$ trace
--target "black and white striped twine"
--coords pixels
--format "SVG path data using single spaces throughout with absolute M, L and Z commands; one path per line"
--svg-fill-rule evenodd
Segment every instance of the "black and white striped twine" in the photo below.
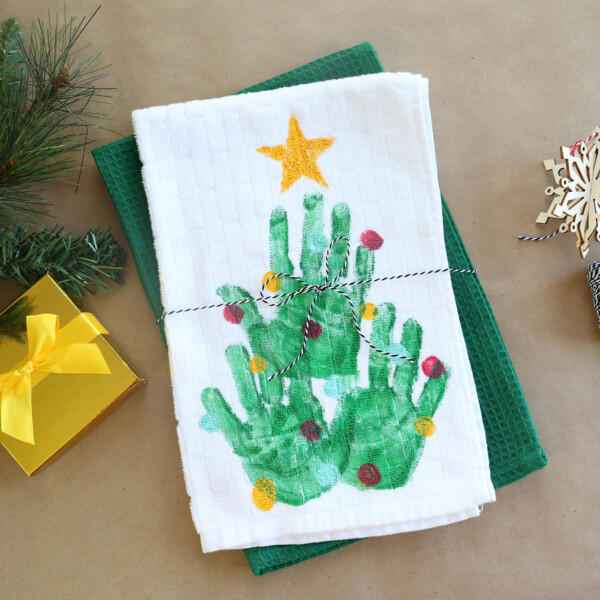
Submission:
M 541 241 L 549 239 L 553 237 L 562 232 L 563 231 L 559 228 L 554 232 L 548 235 L 540 237 L 538 237 L 518 236 L 518 239 L 522 241 Z
M 354 325 L 358 333 L 371 349 L 386 357 L 402 359 L 414 363 L 415 359 L 401 355 L 384 351 L 374 346 L 366 336 L 362 333 L 354 305 L 349 295 L 341 288 L 359 285 L 448 272 L 454 273 L 475 274 L 476 270 L 451 268 L 443 268 L 384 277 L 371 278 L 341 283 L 337 283 L 348 265 L 350 253 L 350 240 L 344 236 L 339 236 L 330 242 L 325 257 L 325 285 L 319 285 L 309 284 L 299 277 L 286 273 L 275 273 L 265 281 L 262 285 L 259 297 L 176 310 L 165 311 L 156 322 L 161 323 L 166 316 L 209 309 L 220 308 L 258 302 L 274 307 L 282 306 L 288 303 L 297 295 L 316 292 L 307 314 L 306 321 L 309 321 L 315 306 L 321 294 L 327 290 L 335 291 L 345 297 L 349 304 L 351 309 Z M 340 240 L 344 240 L 347 246 L 345 259 L 342 267 L 335 277 L 328 284 L 330 272 L 329 258 L 332 247 Z M 265 289 L 270 282 L 279 277 L 291 279 L 301 284 L 301 288 L 293 292 L 276 294 L 267 298 L 264 294 Z M 305 353 L 308 337 L 308 327 L 304 327 L 304 337 L 302 347 L 297 357 L 286 367 L 268 378 L 268 382 L 283 374 L 295 366 Z M 269 301 L 276 298 L 281 300 L 273 302 Z
M 588 281 L 592 294 L 593 302 L 593 306 L 599 321 L 599 329 L 600 327 L 600 261 L 597 261 L 588 265 Z
M 588 265 L 588 282 L 592 293 L 593 307 L 598 319 L 600 329 L 600 261 L 597 261 Z M 531 237 L 519 236 L 517 239 L 527 241 L 540 241 L 548 239 L 564 231 L 563 226 L 550 235 L 540 237 Z

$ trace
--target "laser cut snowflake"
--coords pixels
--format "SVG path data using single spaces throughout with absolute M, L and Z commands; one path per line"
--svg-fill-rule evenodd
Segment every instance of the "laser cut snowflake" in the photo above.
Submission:
M 576 244 L 583 259 L 589 251 L 589 242 L 593 235 L 600 242 L 600 162 L 599 158 L 600 148 L 600 127 L 597 127 L 586 140 L 582 140 L 569 147 L 562 146 L 560 150 L 563 162 L 557 163 L 552 159 L 544 160 L 545 169 L 552 172 L 557 187 L 551 186 L 545 189 L 547 196 L 553 196 L 550 206 L 546 212 L 541 212 L 536 219 L 536 223 L 546 223 L 549 218 L 565 219 L 558 229 L 559 233 L 571 232 L 576 234 L 577 238 Z

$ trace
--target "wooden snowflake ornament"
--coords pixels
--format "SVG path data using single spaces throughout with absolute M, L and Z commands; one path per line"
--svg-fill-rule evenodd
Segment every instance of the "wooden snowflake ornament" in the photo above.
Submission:
M 560 151 L 563 162 L 557 164 L 552 158 L 544 161 L 545 168 L 553 174 L 556 185 L 546 188 L 546 194 L 553 197 L 548 210 L 539 214 L 536 223 L 546 223 L 549 218 L 565 219 L 556 233 L 572 232 L 577 235 L 577 245 L 582 259 L 586 256 L 589 250 L 589 242 L 593 235 L 600 242 L 600 162 L 599 158 L 600 146 L 600 127 L 597 127 L 586 140 L 582 140 L 569 147 L 561 146 Z

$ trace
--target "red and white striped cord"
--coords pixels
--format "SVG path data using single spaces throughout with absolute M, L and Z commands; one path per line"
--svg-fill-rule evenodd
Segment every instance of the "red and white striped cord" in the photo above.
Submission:
M 586 144 L 598 136 L 598 132 L 594 132 L 584 140 L 580 140 L 578 141 L 574 144 L 570 146 L 571 152 L 570 151 L 571 156 L 575 156 L 575 154 L 578 150 L 581 154 L 580 147 L 582 144 Z

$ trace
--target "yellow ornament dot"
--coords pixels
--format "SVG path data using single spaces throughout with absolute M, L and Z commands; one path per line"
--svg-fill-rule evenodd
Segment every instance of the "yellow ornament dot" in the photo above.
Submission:
M 262 478 L 256 481 L 252 493 L 252 500 L 254 504 L 258 509 L 266 512 L 272 509 L 276 501 L 276 490 L 273 482 L 266 478 Z
M 422 416 L 416 420 L 414 425 L 417 432 L 421 437 L 431 437 L 434 433 L 435 429 L 435 425 L 433 421 L 430 417 L 426 416 Z
M 281 277 L 276 277 L 270 281 L 266 284 L 265 288 L 269 291 L 274 293 L 279 291 L 281 288 Z M 262 284 L 265 284 L 269 279 L 275 275 L 275 272 L 269 271 L 263 276 L 262 280 Z
M 363 303 L 359 308 L 359 315 L 362 319 L 367 320 L 372 320 L 378 316 L 378 310 L 375 304 L 371 303 Z
M 265 359 L 259 356 L 257 356 L 252 358 L 249 362 L 249 366 L 250 370 L 254 373 L 261 373 L 265 371 L 267 367 L 267 364 Z

